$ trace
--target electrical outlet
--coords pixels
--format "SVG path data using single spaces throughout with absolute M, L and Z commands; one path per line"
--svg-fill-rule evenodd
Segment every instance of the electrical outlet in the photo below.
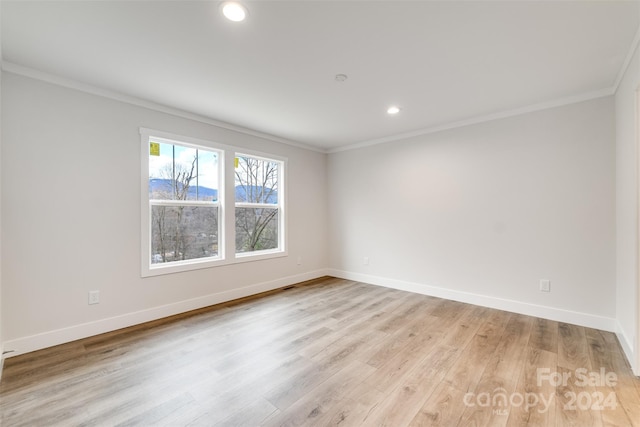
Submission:
M 550 280 L 546 279 L 541 279 L 539 283 L 540 291 L 543 292 L 550 292 Z
M 303 257 L 299 256 L 297 258 L 297 265 L 302 265 L 302 258 Z
M 364 257 L 363 260 L 363 265 L 369 265 L 369 257 Z
M 88 305 L 97 304 L 100 302 L 100 292 L 96 290 L 97 291 L 89 291 L 88 300 Z

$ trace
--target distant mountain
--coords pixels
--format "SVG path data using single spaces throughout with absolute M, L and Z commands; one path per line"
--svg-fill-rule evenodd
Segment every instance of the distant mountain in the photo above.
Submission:
M 235 197 L 238 202 L 244 202 L 249 201 L 261 203 L 277 203 L 277 191 L 273 191 L 271 194 L 267 194 L 269 190 L 259 186 L 236 186 L 235 191 Z M 218 190 L 200 186 L 196 191 L 196 187 L 192 186 L 188 192 L 190 200 L 196 200 L 196 193 L 200 199 L 213 200 L 218 200 Z M 171 179 L 149 179 L 149 193 L 159 192 L 172 193 Z
M 273 191 L 270 195 L 269 193 L 270 189 L 259 186 L 235 186 L 235 198 L 237 202 L 248 202 L 246 201 L 261 203 L 277 203 L 277 191 Z
M 191 186 L 188 191 L 189 199 L 194 200 L 196 199 L 196 195 L 201 199 L 203 198 L 207 200 L 218 200 L 218 190 L 200 186 L 196 190 L 196 186 Z M 150 193 L 159 192 L 172 193 L 172 181 L 169 179 L 149 179 L 149 189 Z

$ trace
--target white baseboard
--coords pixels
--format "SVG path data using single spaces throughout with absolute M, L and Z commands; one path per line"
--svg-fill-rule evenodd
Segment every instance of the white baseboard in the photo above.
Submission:
M 616 319 L 584 313 L 543 306 L 516 301 L 449 289 L 400 280 L 333 269 L 329 269 L 327 273 L 332 276 L 350 280 L 432 296 L 511 312 L 533 316 L 612 332 L 616 332 Z
M 637 359 L 634 350 L 633 340 L 626 334 L 619 322 L 616 322 L 616 334 L 626 357 L 630 364 L 632 368 L 633 372 L 636 376 L 640 376 L 640 367 L 636 362 Z
M 205 307 L 253 295 L 321 277 L 327 275 L 327 270 L 321 269 L 240 288 L 207 295 L 200 297 L 117 316 L 33 335 L 4 342 L 3 346 L 8 352 L 5 357 L 11 357 L 37 350 L 120 329 Z
M 139 324 L 252 295 L 272 290 L 328 275 L 340 278 L 422 294 L 497 309 L 579 325 L 617 333 L 628 360 L 633 361 L 632 345 L 617 323 L 615 319 L 578 312 L 537 305 L 421 284 L 400 280 L 333 269 L 322 269 L 213 294 L 122 315 L 20 338 L 0 343 L 0 347 L 10 352 L 4 357 L 10 357 Z M 632 362 L 636 375 L 638 367 Z

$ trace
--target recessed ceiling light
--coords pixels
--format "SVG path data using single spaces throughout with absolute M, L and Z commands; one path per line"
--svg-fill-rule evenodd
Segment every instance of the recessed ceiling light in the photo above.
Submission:
M 399 107 L 395 106 L 391 106 L 387 109 L 387 113 L 390 115 L 394 115 L 399 113 L 401 109 Z
M 236 2 L 226 2 L 222 4 L 222 12 L 225 17 L 231 21 L 236 22 L 240 22 L 244 20 L 248 14 L 248 11 L 246 7 L 240 3 Z

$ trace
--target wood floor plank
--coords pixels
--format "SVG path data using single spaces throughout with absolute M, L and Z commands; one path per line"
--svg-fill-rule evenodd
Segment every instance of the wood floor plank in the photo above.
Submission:
M 517 384 L 520 374 L 524 367 L 527 351 L 527 345 L 530 335 L 532 323 L 532 318 L 527 316 L 513 314 L 507 324 L 492 358 L 483 372 L 484 379 L 494 378 L 499 383 L 501 387 L 507 390 L 513 391 Z
M 460 421 L 467 424 L 501 426 L 506 425 L 509 413 L 512 406 L 509 399 L 515 395 L 520 372 L 524 369 L 526 349 L 531 327 L 531 317 L 513 314 L 506 325 L 495 350 L 487 362 L 485 366 L 477 365 L 482 371 L 482 375 L 472 394 L 477 405 L 466 405 Z M 491 405 L 484 406 L 481 399 L 484 395 L 491 399 Z M 505 396 L 505 401 L 498 399 L 501 394 Z
M 569 370 L 584 369 L 591 370 L 591 364 L 589 356 L 585 332 L 584 328 L 574 325 L 563 323 L 558 323 L 558 365 Z
M 445 427 L 458 425 L 464 409 L 463 405 L 466 392 L 450 385 L 443 381 L 438 386 L 418 411 L 409 424 L 410 427 L 439 426 Z
M 346 328 L 339 330 L 335 330 L 331 333 L 327 334 L 320 339 L 310 343 L 297 351 L 301 355 L 312 358 L 319 354 L 328 352 L 331 346 L 335 347 L 337 342 L 344 342 L 356 337 L 369 333 L 382 336 L 387 334 L 378 330 L 375 326 L 385 321 L 389 315 L 385 313 L 378 313 L 366 318 L 367 327 L 366 328 L 359 324 L 354 324 Z M 375 329 L 379 334 L 374 333 L 371 329 Z
M 285 388 L 287 384 L 291 383 L 308 372 L 313 372 L 316 368 L 316 363 L 294 353 L 292 356 L 271 358 L 260 363 L 247 367 L 246 371 L 240 372 L 235 371 L 197 384 L 189 388 L 189 392 L 204 406 L 217 399 L 221 394 L 236 390 L 249 389 L 251 394 L 256 393 L 264 397 L 268 391 L 281 386 Z
M 349 426 L 391 425 L 395 427 L 431 425 L 450 426 L 640 426 L 640 379 L 633 375 L 615 334 L 341 279 L 327 277 L 279 290 L 234 301 L 24 355 L 6 359 L 0 390 L 0 425 L 15 426 L 274 426 L 286 425 Z M 493 399 L 502 389 L 506 395 L 543 395 L 554 402 L 544 412 L 540 402 L 534 408 Z M 615 374 L 616 383 L 579 383 L 579 376 L 601 372 Z M 610 409 L 598 410 L 592 406 L 599 393 L 616 397 Z M 550 375 L 567 375 L 570 380 L 557 386 L 548 380 Z M 483 393 L 490 405 L 479 405 L 477 399 Z M 593 404 L 584 409 L 587 399 Z
M 415 322 L 408 324 L 406 328 L 399 329 L 392 332 L 389 337 L 379 350 L 372 355 L 366 362 L 372 366 L 377 367 L 381 366 L 402 351 L 407 347 L 411 348 L 423 345 L 427 341 L 442 339 L 441 324 L 441 319 L 427 314 L 418 318 Z
M 375 319 L 383 317 L 388 318 L 388 314 L 399 306 L 398 302 L 399 298 L 396 296 L 386 295 L 382 294 L 379 298 L 373 300 L 367 305 L 356 311 L 351 313 L 347 316 L 343 316 L 340 320 L 336 320 L 333 324 L 333 329 L 340 330 L 354 325 L 355 324 L 365 324 L 369 318 Z M 336 319 L 333 315 L 332 318 Z
M 411 323 L 415 320 L 413 316 L 416 315 L 423 315 L 428 314 L 430 306 L 428 299 L 418 298 L 411 298 L 411 301 L 394 311 L 392 316 L 387 320 L 378 326 L 376 327 L 381 331 L 391 333 Z
M 307 393 L 339 371 L 352 361 L 357 360 L 361 353 L 369 351 L 370 346 L 374 346 L 385 338 L 386 334 L 374 329 L 363 334 L 348 336 L 341 339 L 340 345 L 330 345 L 327 350 L 316 354 L 313 359 L 314 365 L 299 374 L 291 381 L 282 383 L 265 393 L 265 398 L 281 410 L 285 410 L 301 396 Z
M 456 322 L 451 323 L 448 319 L 444 318 L 443 333 L 443 344 L 464 348 L 468 345 L 470 341 L 482 325 L 484 321 L 488 316 L 489 310 L 483 307 L 475 306 L 469 306 L 461 315 Z
M 551 352 L 557 352 L 558 338 L 558 323 L 547 319 L 537 318 L 533 318 L 533 325 L 529 342 L 529 347 Z
M 385 298 L 384 288 L 378 288 L 365 293 L 362 293 L 355 297 L 349 299 L 346 304 L 343 304 L 342 306 L 331 311 L 331 317 L 335 318 L 338 321 L 352 315 L 365 311 L 369 311 L 373 308 L 377 307 L 379 301 Z
M 117 424 L 118 426 L 123 427 L 136 426 L 144 424 L 156 425 L 161 421 L 190 403 L 194 402 L 193 398 L 187 393 L 183 393 L 171 398 L 171 399 L 156 402 L 151 408 L 143 411 L 139 411 L 136 415 L 129 418 L 124 421 Z
M 279 410 L 276 408 L 264 398 L 257 398 L 259 399 L 252 400 L 245 406 L 220 421 L 220 424 L 226 427 L 240 427 L 264 425 L 269 418 L 279 413 Z M 164 419 L 162 424 L 169 425 L 177 425 L 179 419 L 174 420 L 166 420 L 167 424 Z M 202 420 L 203 421 L 208 420 L 204 416 Z
M 269 420 L 266 426 L 292 426 L 317 425 L 318 419 L 324 415 L 334 406 L 341 401 L 344 396 L 364 382 L 364 380 L 376 369 L 359 361 L 356 360 L 350 363 L 320 384 L 309 393 L 304 394 L 300 399 L 286 409 L 281 412 L 275 417 Z
M 507 423 L 508 426 L 556 426 L 556 386 L 546 378 L 553 373 L 557 372 L 557 353 L 541 349 L 536 345 L 526 347 L 524 367 L 521 371 L 517 386 L 514 392 L 519 396 L 523 396 L 524 403 L 519 405 L 510 405 Z M 534 321 L 534 331 L 536 326 Z
M 613 333 L 598 331 L 591 329 L 587 329 L 585 333 L 589 342 L 590 353 L 594 366 L 603 366 L 607 371 L 615 374 L 615 381 L 616 385 L 613 389 L 616 399 L 616 411 L 622 409 L 631 425 L 636 426 L 640 426 L 640 378 L 633 375 L 630 369 L 628 362 L 623 356 L 621 347 Z M 611 418 L 608 413 L 603 413 L 603 421 L 608 424 Z M 626 425 L 621 420 L 619 425 Z
M 454 365 L 447 373 L 445 379 L 449 384 L 462 390 L 474 391 L 481 377 L 486 365 L 495 351 L 511 315 L 505 312 L 496 311 L 491 313 L 485 322 L 481 325 L 476 334 L 472 337 L 467 346 L 462 349 L 461 355 Z
M 435 305 L 431 311 L 430 309 L 430 314 L 437 317 L 442 317 L 446 319 L 452 323 L 459 319 L 461 315 L 465 312 L 465 309 L 469 308 L 469 305 L 464 303 L 443 299 L 435 299 L 431 297 L 426 297 Z
M 264 334 L 264 336 L 249 343 L 244 347 L 212 362 L 211 365 L 216 372 L 222 373 L 226 373 L 238 370 L 246 366 L 261 362 L 272 355 L 277 356 L 284 353 L 295 353 L 297 349 L 323 338 L 332 333 L 332 330 L 326 327 L 309 330 L 308 328 L 283 328 L 284 333 L 270 334 Z
M 427 400 L 442 381 L 448 370 L 453 364 L 459 355 L 460 350 L 454 347 L 436 346 L 431 352 L 402 377 L 399 383 L 389 394 L 364 420 L 365 424 L 391 427 L 408 425 L 423 406 Z
M 589 380 L 594 383 L 595 395 L 592 395 L 592 408 L 600 412 L 604 426 L 630 425 L 636 420 L 640 424 L 640 412 L 638 412 L 638 405 L 626 406 L 622 405 L 620 401 L 626 402 L 626 392 L 621 389 L 619 394 L 614 387 L 620 380 L 614 372 L 614 366 L 609 345 L 610 340 L 605 337 L 606 334 L 612 334 L 588 328 L 585 328 L 585 335 L 587 342 L 591 364 L 594 370 L 584 374 L 589 376 Z M 636 398 L 638 393 L 631 393 Z
M 368 415 L 384 397 L 386 394 L 370 386 L 369 382 L 364 382 L 346 394 L 331 408 L 327 408 L 323 415 L 318 418 L 315 425 L 320 426 L 338 426 L 342 427 L 353 426 L 353 427 L 365 425 L 364 421 Z
M 561 383 L 556 390 L 556 425 L 561 427 L 564 426 L 591 426 L 598 427 L 603 425 L 601 412 L 597 411 L 591 410 L 591 399 L 595 390 L 591 387 L 584 387 L 578 386 L 575 380 L 575 370 L 565 368 L 558 365 L 558 372 L 562 377 L 566 377 L 568 380 Z M 588 396 L 583 401 L 580 396 Z

